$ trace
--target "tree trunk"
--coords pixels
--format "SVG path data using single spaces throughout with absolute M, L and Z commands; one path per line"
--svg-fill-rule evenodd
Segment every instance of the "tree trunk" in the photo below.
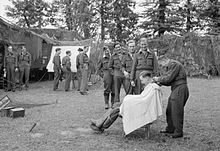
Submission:
M 104 16 L 104 0 L 101 1 L 100 13 L 101 23 L 100 22 L 101 26 L 101 40 L 103 41 L 105 38 L 105 29 Z
M 159 36 L 163 35 L 166 30 L 165 25 L 165 18 L 166 20 L 165 14 L 165 10 L 167 5 L 165 0 L 159 0 L 158 13 L 158 34 Z
M 190 10 L 191 4 L 191 0 L 187 0 L 187 16 L 186 20 L 187 18 L 186 25 L 186 31 L 189 32 L 190 32 L 191 28 L 191 17 L 190 19 L 191 14 Z

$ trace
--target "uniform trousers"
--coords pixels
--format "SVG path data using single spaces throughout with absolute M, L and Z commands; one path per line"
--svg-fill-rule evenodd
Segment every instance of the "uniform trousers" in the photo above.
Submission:
M 8 63 L 6 67 L 6 71 L 7 81 L 7 88 L 9 91 L 12 87 L 13 91 L 15 88 L 15 64 L 13 63 Z
M 187 85 L 188 84 L 182 84 L 171 88 L 171 95 L 169 96 L 168 103 L 166 111 L 166 116 L 167 124 L 166 131 L 176 134 L 176 135 L 183 134 L 183 130 L 184 112 L 184 107 L 186 103 L 189 96 L 189 91 Z

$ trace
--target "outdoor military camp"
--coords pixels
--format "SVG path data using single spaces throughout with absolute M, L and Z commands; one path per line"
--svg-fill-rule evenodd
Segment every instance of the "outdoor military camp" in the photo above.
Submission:
M 1 0 L 0 4 L 0 132 L 0 150 L 5 151 L 131 151 L 156 151 L 160 150 L 185 151 L 215 151 L 220 150 L 220 93 L 220 1 L 215 0 L 97 0 Z

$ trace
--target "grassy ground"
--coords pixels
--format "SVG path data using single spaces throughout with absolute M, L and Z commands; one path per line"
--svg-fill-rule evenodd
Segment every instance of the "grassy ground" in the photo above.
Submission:
M 166 126 L 165 117 L 165 110 L 170 89 L 163 86 L 163 103 L 164 115 L 159 118 L 151 127 L 151 135 L 150 139 L 144 138 L 144 129 L 140 129 L 132 133 L 126 138 L 122 137 L 123 132 L 121 119 L 120 118 L 107 130 L 101 134 L 97 134 L 90 130 L 89 126 L 91 118 L 97 118 L 105 112 L 104 107 L 102 84 L 100 83 L 90 88 L 90 94 L 87 96 L 80 96 L 77 91 L 63 92 L 63 83 L 61 83 L 59 91 L 52 91 L 52 81 L 43 82 L 31 84 L 31 89 L 25 91 L 7 92 L 0 91 L 0 96 L 2 97 L 7 94 L 16 105 L 25 107 L 25 117 L 13 119 L 6 117 L 0 117 L 0 151 L 82 151 L 98 151 L 102 150 L 133 151 L 172 150 L 176 151 L 181 150 L 193 150 L 197 151 L 220 150 L 220 96 L 219 92 L 220 88 L 220 79 L 214 79 L 210 80 L 202 79 L 189 79 L 190 97 L 186 105 L 185 110 L 184 137 L 177 139 L 172 139 L 158 133 Z M 28 132 L 34 123 L 38 123 L 32 132 Z

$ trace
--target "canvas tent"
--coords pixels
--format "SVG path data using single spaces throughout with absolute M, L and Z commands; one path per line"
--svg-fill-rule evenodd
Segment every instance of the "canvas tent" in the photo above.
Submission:
M 21 28 L 8 22 L 8 21 L 1 17 L 0 18 L 0 47 L 2 48 L 0 53 L 5 54 L 6 52 L 7 45 L 13 45 L 14 50 L 18 53 L 20 52 L 21 45 L 25 45 L 27 49 L 27 51 L 31 53 L 32 57 L 32 64 L 31 68 L 42 68 L 47 66 L 48 60 L 43 59 L 43 56 L 49 56 L 52 46 L 57 43 L 56 41 L 46 36 L 38 34 L 28 29 Z

